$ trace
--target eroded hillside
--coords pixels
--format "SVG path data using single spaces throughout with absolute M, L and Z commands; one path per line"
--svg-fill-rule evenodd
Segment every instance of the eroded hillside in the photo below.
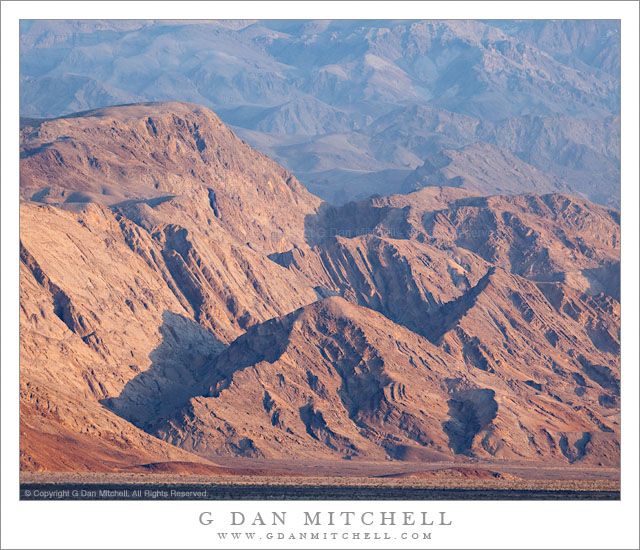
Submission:
M 565 194 L 480 197 L 466 189 L 432 187 L 332 208 L 306 191 L 291 174 L 241 141 L 205 107 L 172 102 L 108 108 L 43 122 L 28 121 L 21 134 L 21 350 L 22 464 L 24 469 L 116 469 L 125 465 L 165 461 L 209 461 L 224 456 L 389 460 L 465 460 L 469 457 L 617 466 L 619 459 L 619 283 L 620 229 L 617 211 Z

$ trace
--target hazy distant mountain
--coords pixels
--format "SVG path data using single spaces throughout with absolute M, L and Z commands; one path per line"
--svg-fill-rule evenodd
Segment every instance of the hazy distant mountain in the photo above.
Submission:
M 567 192 L 569 188 L 556 178 L 541 172 L 507 152 L 487 143 L 479 142 L 456 150 L 443 150 L 439 153 L 426 159 L 425 163 L 405 179 L 406 190 L 413 190 L 428 186 L 445 186 L 462 188 L 481 194 L 509 194 L 532 193 Z
M 372 157 L 385 159 L 402 158 L 421 159 L 420 164 L 427 158 L 439 154 L 444 150 L 458 150 L 475 144 L 488 143 L 503 151 L 502 156 L 513 156 L 562 182 L 571 192 L 614 207 L 619 207 L 619 185 L 611 182 L 619 182 L 620 150 L 620 117 L 614 116 L 597 119 L 583 119 L 562 115 L 546 116 L 530 115 L 509 118 L 498 122 L 482 121 L 476 118 L 423 106 L 410 106 L 381 117 L 366 129 L 369 134 L 369 147 Z M 492 193 L 490 187 L 483 191 L 478 188 L 477 192 Z M 546 184 L 542 181 L 537 184 L 542 189 Z M 515 184 L 510 192 L 518 193 Z
M 619 206 L 619 23 L 611 21 L 245 21 L 22 21 L 21 26 L 21 115 L 32 117 L 53 117 L 76 111 L 132 102 L 175 100 L 196 102 L 214 109 L 244 140 L 276 159 L 322 197 L 336 202 L 402 190 L 403 176 L 443 149 L 459 149 L 478 141 L 486 141 L 566 183 L 573 192 L 612 206 Z M 546 137 L 532 135 L 539 127 L 542 120 Z M 511 127 L 522 127 L 516 137 L 508 135 Z
M 620 29 L 619 22 L 614 20 L 579 20 L 533 20 L 513 21 L 505 20 L 487 21 L 491 25 L 496 26 L 508 34 L 534 46 L 548 53 L 561 63 L 581 69 L 593 70 L 586 67 L 598 69 L 610 74 L 616 78 L 620 79 Z

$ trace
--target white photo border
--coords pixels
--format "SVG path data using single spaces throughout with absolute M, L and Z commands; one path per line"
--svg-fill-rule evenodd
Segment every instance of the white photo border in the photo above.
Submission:
M 453 522 L 452 528 L 434 529 L 432 541 L 398 541 L 397 545 L 409 548 L 638 548 L 638 270 L 638 191 L 639 185 L 638 162 L 638 3 L 634 1 L 482 2 L 286 2 L 2 2 L 2 96 L 1 233 L 2 275 L 1 302 L 2 448 L 1 495 L 2 513 L 2 548 L 247 548 L 247 540 L 220 542 L 216 528 L 199 524 L 198 514 L 211 511 L 213 518 L 223 518 L 231 510 L 244 511 L 248 518 L 258 512 L 311 510 L 444 511 Z M 18 174 L 19 80 L 19 19 L 246 19 L 261 19 L 621 19 L 622 51 L 622 337 L 622 488 L 620 502 L 521 502 L 428 502 L 325 502 L 247 502 L 195 501 L 179 502 L 19 502 L 18 356 L 19 274 Z M 388 540 L 285 541 L 262 538 L 253 547 L 270 548 L 346 548 L 390 548 Z M 402 528 L 389 528 L 397 535 Z

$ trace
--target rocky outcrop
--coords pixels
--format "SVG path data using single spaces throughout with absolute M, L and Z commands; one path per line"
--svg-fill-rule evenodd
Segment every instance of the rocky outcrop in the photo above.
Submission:
M 270 252 L 302 241 L 304 218 L 318 202 L 278 166 L 241 143 L 207 110 L 179 104 L 115 108 L 24 129 L 21 192 L 26 199 L 21 205 L 21 364 L 23 395 L 36 416 L 55 408 L 60 429 L 67 429 L 144 448 L 162 443 L 136 428 L 145 427 L 150 415 L 160 414 L 193 383 L 195 370 L 251 325 L 288 312 L 316 299 L 316 293 L 261 253 L 261 243 Z M 256 215 L 249 214 L 246 203 L 240 211 L 233 198 L 244 194 L 245 201 L 257 200 Z M 191 173 L 191 165 L 220 175 L 203 182 Z M 235 205 L 218 219 L 211 203 Z M 162 132 L 170 132 L 177 146 L 172 155 L 166 154 L 167 138 Z M 260 225 L 258 209 L 264 208 L 273 232 Z M 278 199 L 250 199 L 257 193 L 285 194 Z M 198 151 L 198 138 L 209 144 L 209 157 Z M 280 225 L 275 221 L 279 207 L 287 211 Z M 94 194 L 99 185 L 118 194 Z M 133 425 L 115 415 L 125 410 Z M 162 455 L 142 454 L 147 458 L 168 458 L 167 449 Z M 253 248 L 244 241 L 259 232 Z M 258 185 L 246 182 L 256 173 L 260 174 Z M 235 163 L 236 169 L 223 169 L 224 163 Z M 112 398 L 118 396 L 118 406 L 109 408 Z M 61 157 L 64 164 L 50 162 Z M 37 464 L 47 464 L 41 456 Z
M 617 420 L 605 406 L 598 403 L 599 395 L 609 383 L 608 395 L 615 396 L 611 373 L 594 367 L 589 372 L 601 382 L 578 396 L 575 379 L 585 368 L 578 358 L 558 352 L 547 365 L 541 355 L 524 357 L 509 350 L 498 356 L 497 336 L 482 328 L 483 317 L 499 309 L 488 296 L 472 308 L 462 327 L 449 330 L 444 344 L 437 345 L 375 312 L 333 296 L 290 314 L 250 329 L 202 370 L 202 384 L 184 405 L 155 426 L 152 434 L 210 460 L 229 454 L 250 457 L 279 458 L 285 448 L 288 457 L 368 459 L 403 458 L 429 460 L 464 457 L 537 460 L 544 456 L 547 461 L 616 465 Z M 515 342 L 515 330 L 502 338 L 522 348 L 526 334 Z M 575 439 L 582 450 L 576 454 L 564 444 Z M 598 445 L 589 444 L 592 435 L 598 439 Z
M 111 107 L 47 121 L 22 129 L 21 166 L 21 196 L 40 203 L 71 206 L 86 203 L 95 203 L 116 208 L 138 225 L 152 224 L 157 219 L 168 219 L 163 210 L 182 211 L 172 218 L 173 223 L 191 221 L 212 232 L 223 229 L 243 243 L 250 241 L 253 247 L 269 252 L 284 249 L 300 242 L 305 216 L 315 212 L 320 201 L 305 190 L 293 176 L 265 156 L 243 143 L 209 110 L 201 106 L 176 102 Z
M 333 207 L 311 196 L 285 171 L 238 140 L 211 112 L 197 106 L 169 103 L 111 108 L 24 127 L 22 132 L 21 211 L 21 343 L 22 462 L 24 469 L 114 469 L 172 461 L 204 463 L 222 457 L 384 460 L 525 460 L 615 466 L 619 459 L 620 342 L 619 265 L 619 212 L 564 194 L 479 197 L 468 190 L 437 187 Z

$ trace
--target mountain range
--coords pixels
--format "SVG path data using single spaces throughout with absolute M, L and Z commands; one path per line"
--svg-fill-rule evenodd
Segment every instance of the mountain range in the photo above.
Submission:
M 377 461 L 524 461 L 535 464 L 618 467 L 620 454 L 620 219 L 618 210 L 571 194 L 568 179 L 540 171 L 516 154 L 490 141 L 437 150 L 402 186 L 403 192 L 332 205 L 311 194 L 293 174 L 239 138 L 207 106 L 171 101 L 101 108 L 48 120 L 24 119 L 21 130 L 20 233 L 21 466 L 26 470 L 121 471 L 151 463 L 199 463 L 212 468 L 223 458 Z M 106 22 L 73 55 L 98 64 L 98 46 L 108 39 L 133 53 L 122 62 L 133 64 L 145 38 L 153 30 L 155 54 L 180 55 L 172 38 L 176 25 Z M 542 55 L 526 49 L 520 53 L 503 32 L 483 24 L 437 23 L 438 40 L 455 42 L 462 31 L 495 49 L 494 63 L 509 57 Z M 238 23 L 184 25 L 185 36 L 242 34 L 273 52 L 289 30 L 285 23 L 264 25 Z M 352 33 L 353 22 L 309 24 L 308 49 L 282 48 L 279 59 L 292 67 L 298 56 L 325 53 L 331 34 Z M 515 141 L 531 139 L 517 129 L 524 119 L 529 136 L 541 134 L 562 118 L 527 118 L 516 101 L 502 107 L 515 120 L 490 123 Z M 488 104 L 478 101 L 464 114 L 444 113 L 440 108 L 408 107 L 404 111 L 453 121 L 443 135 L 468 132 Z M 412 25 L 403 22 L 396 34 L 363 31 L 380 49 L 364 83 L 395 70 L 380 61 Z M 60 31 L 40 38 L 53 58 L 71 34 L 97 28 L 92 22 L 58 23 Z M 609 88 L 604 83 L 600 94 L 585 95 L 580 116 L 598 116 L 612 106 Z M 350 96 L 336 69 L 316 71 L 318 90 Z M 571 89 L 586 87 L 585 68 L 607 63 L 584 49 Z M 549 75 L 568 70 L 560 51 L 542 57 Z M 283 92 L 275 72 L 270 81 L 255 77 L 264 91 Z M 216 55 L 250 55 L 237 44 Z M 532 25 L 528 41 L 543 41 L 545 35 Z M 23 32 L 23 41 L 35 34 L 38 22 Z M 539 192 L 524 192 L 519 183 L 534 186 Z M 406 68 L 434 75 L 423 65 Z M 387 102 L 382 85 L 375 101 Z M 549 150 L 529 149 L 530 159 Z M 214 93 L 226 93 L 222 80 Z M 355 59 L 352 71 L 363 71 Z
M 215 21 L 24 21 L 20 22 L 20 87 L 21 115 L 33 118 L 50 118 L 105 106 L 141 102 L 177 100 L 194 102 L 213 109 L 238 136 L 285 167 L 314 194 L 335 204 L 413 190 L 422 186 L 451 185 L 485 194 L 504 194 L 565 192 L 619 209 L 620 150 L 620 24 L 615 21 L 352 21 L 253 20 Z M 510 184 L 489 182 L 497 169 L 509 175 Z M 487 156 L 486 174 L 477 174 L 476 158 Z M 472 181 L 458 182 L 456 175 L 475 171 Z

